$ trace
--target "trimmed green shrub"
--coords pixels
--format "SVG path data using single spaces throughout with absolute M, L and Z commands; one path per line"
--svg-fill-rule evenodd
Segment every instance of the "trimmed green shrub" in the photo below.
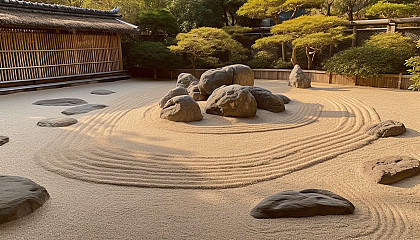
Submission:
M 401 52 L 395 49 L 375 47 L 376 46 L 362 46 L 360 47 L 355 47 L 339 52 L 325 62 L 324 66 L 326 70 L 338 74 L 358 76 L 368 78 L 378 76 L 378 74 L 389 73 L 398 73 L 406 70 L 402 64 L 406 58 L 399 53 Z

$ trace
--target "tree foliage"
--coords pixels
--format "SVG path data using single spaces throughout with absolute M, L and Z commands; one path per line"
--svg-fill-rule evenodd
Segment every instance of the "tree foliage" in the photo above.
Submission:
M 138 43 L 132 48 L 128 54 L 128 56 L 130 59 L 130 63 L 134 65 L 138 65 L 139 67 L 148 68 L 152 68 L 154 71 L 154 76 L 156 79 L 156 69 L 160 69 L 174 67 L 180 60 L 178 56 L 170 51 L 164 43 L 160 42 L 156 42 L 144 41 Z
M 388 18 L 409 17 L 418 15 L 420 11 L 420 7 L 415 4 L 411 4 L 393 3 L 380 1 L 375 4 L 368 7 L 367 6 L 366 12 L 366 16 L 372 18 Z
M 412 57 L 406 61 L 405 65 L 410 68 L 408 71 L 409 73 L 413 75 L 413 76 L 410 80 L 414 82 L 415 83 L 408 88 L 412 90 L 412 91 L 416 91 L 414 90 L 420 91 L 420 56 L 416 56 Z M 420 48 L 420 39 L 417 43 L 417 47 Z
M 140 27 L 142 31 L 146 30 L 150 35 L 164 34 L 168 34 L 170 35 L 179 33 L 179 28 L 177 24 L 176 19 L 168 10 L 164 9 L 155 9 L 157 10 L 148 11 L 140 14 L 137 19 L 136 24 Z
M 314 15 L 312 16 L 304 16 L 286 21 L 281 24 L 272 27 L 271 32 L 275 35 L 273 36 L 257 40 L 253 47 L 256 48 L 265 48 L 274 46 L 286 42 L 291 42 L 293 46 L 292 59 L 292 64 L 298 64 L 296 54 L 297 48 L 305 46 L 309 70 L 311 67 L 314 54 L 327 46 L 335 46 L 341 41 L 347 39 L 352 36 L 345 36 L 343 32 L 344 28 L 340 25 L 344 25 L 347 21 L 343 19 L 333 16 L 330 17 L 322 15 Z
M 182 53 L 187 55 L 190 59 L 193 69 L 195 70 L 197 60 L 202 59 L 209 59 L 221 61 L 217 56 L 217 55 L 224 52 L 227 52 L 229 56 L 229 61 L 232 54 L 238 54 L 242 53 L 246 51 L 240 43 L 236 41 L 227 33 L 221 29 L 206 27 L 202 27 L 200 28 L 196 28 L 187 33 L 179 33 L 176 37 L 177 41 L 177 45 L 173 45 L 168 48 L 175 53 Z

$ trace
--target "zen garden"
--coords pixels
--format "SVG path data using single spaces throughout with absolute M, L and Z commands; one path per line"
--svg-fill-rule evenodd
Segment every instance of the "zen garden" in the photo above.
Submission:
M 56 0 L 32 1 L 0 0 L 0 236 L 1 240 L 40 239 L 357 239 L 420 239 L 420 0 Z

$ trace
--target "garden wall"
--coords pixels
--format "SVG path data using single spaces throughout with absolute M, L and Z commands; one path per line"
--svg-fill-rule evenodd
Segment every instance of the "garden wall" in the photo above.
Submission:
M 406 89 L 414 83 L 410 81 L 411 75 L 393 74 L 382 74 L 378 77 L 365 79 L 351 76 L 334 74 L 325 71 L 307 70 L 303 70 L 310 78 L 312 82 L 326 83 L 343 85 L 364 86 L 386 88 Z M 292 69 L 254 69 L 254 75 L 255 79 L 283 80 L 287 80 Z M 180 73 L 193 73 L 192 69 L 176 69 L 172 70 L 157 70 L 157 77 L 163 79 L 176 79 Z M 129 70 L 129 74 L 140 77 L 146 77 L 153 78 L 153 71 L 150 69 L 135 68 Z M 207 69 L 196 69 L 195 77 L 199 78 Z

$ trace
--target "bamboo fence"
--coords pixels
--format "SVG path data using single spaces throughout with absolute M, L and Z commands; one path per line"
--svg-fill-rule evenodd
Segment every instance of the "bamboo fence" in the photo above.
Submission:
M 119 35 L 115 34 L 101 33 L 91 33 L 81 32 L 75 33 L 46 30 L 22 29 L 0 28 L 0 81 L 11 81 L 55 77 L 122 70 L 121 54 L 120 49 L 120 40 Z

